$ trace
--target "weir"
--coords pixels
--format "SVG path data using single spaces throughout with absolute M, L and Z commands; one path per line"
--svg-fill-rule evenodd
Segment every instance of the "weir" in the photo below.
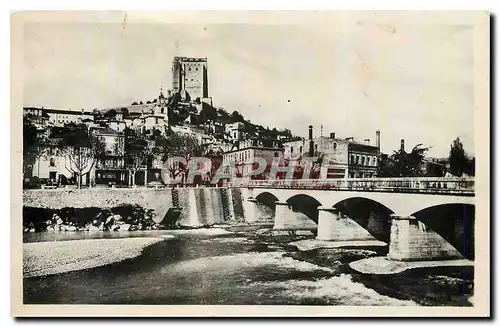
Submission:
M 235 213 L 233 199 L 233 188 L 227 188 L 226 196 L 224 200 L 227 204 L 227 213 L 228 217 L 227 221 L 231 222 L 235 220 Z
M 211 202 L 213 213 L 214 219 L 214 223 L 223 223 L 224 221 L 224 215 L 222 203 L 222 199 L 220 189 L 214 189 L 214 190 L 210 192 L 212 202 Z
M 197 198 L 196 189 L 189 189 L 188 198 L 188 205 L 187 209 L 189 216 L 188 225 L 191 226 L 199 226 L 201 225 L 199 212 L 198 211 L 199 207 Z

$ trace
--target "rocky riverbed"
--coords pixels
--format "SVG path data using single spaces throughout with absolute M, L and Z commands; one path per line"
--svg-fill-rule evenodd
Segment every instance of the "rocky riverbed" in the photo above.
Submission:
M 176 218 L 175 213 L 158 223 L 153 220 L 154 212 L 137 205 L 122 205 L 108 209 L 103 209 L 94 207 L 82 208 L 64 207 L 66 208 L 56 209 L 29 207 L 23 207 L 23 232 L 65 231 L 126 231 L 141 230 L 162 229 L 175 226 Z

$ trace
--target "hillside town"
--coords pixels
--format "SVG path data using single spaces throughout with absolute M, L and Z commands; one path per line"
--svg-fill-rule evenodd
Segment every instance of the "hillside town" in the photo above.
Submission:
M 342 178 L 366 178 L 394 176 L 443 176 L 450 171 L 449 158 L 425 158 L 426 148 L 414 147 L 411 153 L 406 153 L 403 139 L 399 153 L 419 161 L 407 171 L 387 170 L 388 155 L 380 152 L 380 130 L 373 131 L 374 141 L 367 134 L 362 143 L 352 137 L 340 137 L 333 132 L 323 137 L 323 126 L 319 134 L 310 126 L 304 126 L 308 131 L 308 139 L 294 136 L 290 130 L 279 130 L 254 124 L 236 111 L 230 112 L 213 106 L 213 100 L 209 92 L 207 58 L 174 57 L 172 64 L 172 88 L 164 90 L 160 87 L 159 94 L 153 99 L 110 108 L 80 109 L 57 109 L 41 107 L 23 107 L 24 125 L 24 188 L 55 187 L 66 185 L 123 187 L 128 186 L 163 186 L 185 182 L 188 166 L 169 164 L 169 158 L 181 156 L 187 158 L 203 156 L 211 160 L 211 168 L 205 176 L 199 176 L 195 184 L 209 183 L 211 177 L 220 166 L 231 162 L 236 164 L 236 177 L 242 179 L 268 179 L 269 169 L 258 175 L 251 174 L 256 158 L 264 158 L 268 165 L 277 161 L 283 168 L 293 163 L 294 169 L 293 178 L 327 179 Z

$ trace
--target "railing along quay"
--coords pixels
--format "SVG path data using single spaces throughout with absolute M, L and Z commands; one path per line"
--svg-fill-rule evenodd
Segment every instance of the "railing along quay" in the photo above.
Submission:
M 422 177 L 416 178 L 360 178 L 338 179 L 308 179 L 286 180 L 252 180 L 233 182 L 227 184 L 228 187 L 272 188 L 309 189 L 357 191 L 389 192 L 410 193 L 454 194 L 474 196 L 474 178 L 439 178 L 434 177 L 430 178 Z

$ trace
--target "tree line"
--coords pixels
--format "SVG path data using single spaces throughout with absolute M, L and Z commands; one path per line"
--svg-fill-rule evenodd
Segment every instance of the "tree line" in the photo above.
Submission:
M 39 159 L 57 157 L 63 160 L 65 169 L 73 176 L 71 179 L 78 187 L 82 187 L 82 177 L 93 169 L 99 160 L 103 160 L 111 154 L 107 152 L 105 143 L 102 138 L 92 132 L 83 124 L 69 124 L 64 127 L 54 127 L 49 129 L 39 130 L 26 117 L 23 122 L 23 175 L 25 179 L 33 175 L 34 165 Z M 202 155 L 203 150 L 197 139 L 188 135 L 177 134 L 167 130 L 165 134 L 156 129 L 151 133 L 146 133 L 126 128 L 123 134 L 115 139 L 114 147 L 111 151 L 113 155 L 124 158 L 123 169 L 128 171 L 131 178 L 129 184 L 135 185 L 135 175 L 140 170 L 151 166 L 153 158 L 157 158 L 165 162 L 172 157 L 185 157 L 188 163 L 191 156 L 198 156 Z M 188 174 L 189 165 L 184 166 L 170 167 L 169 171 L 172 177 Z
M 455 176 L 461 177 L 465 175 L 475 176 L 475 158 L 467 155 L 458 136 L 451 144 L 447 164 L 446 161 L 430 162 L 426 160 L 426 155 L 430 147 L 424 147 L 420 144 L 415 145 L 409 153 L 402 149 L 395 151 L 390 155 L 381 155 L 378 167 L 378 177 L 422 177 L 426 176 L 439 177 L 445 176 L 447 172 Z

